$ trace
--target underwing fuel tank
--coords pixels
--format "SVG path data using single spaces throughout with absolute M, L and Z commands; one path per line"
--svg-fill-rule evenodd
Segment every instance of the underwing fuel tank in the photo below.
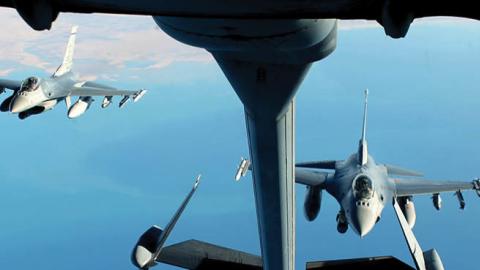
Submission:
M 424 257 L 425 261 L 426 270 L 444 270 L 444 267 L 440 257 L 438 253 L 435 249 L 433 249 L 423 252 Z
M 77 102 L 76 102 L 69 108 L 68 113 L 68 118 L 73 119 L 78 117 L 85 113 L 88 109 L 93 101 L 94 101 L 92 97 L 88 96 L 89 97 L 80 97 Z
M 321 206 L 322 192 L 321 188 L 316 186 L 307 186 L 307 191 L 304 204 L 304 213 L 305 217 L 308 221 L 312 221 L 316 219 L 320 210 Z
M 411 196 L 407 196 L 409 197 L 402 197 L 397 199 L 403 214 L 404 214 L 405 218 L 411 229 L 413 229 L 414 226 L 416 221 L 416 216 L 415 207 Z

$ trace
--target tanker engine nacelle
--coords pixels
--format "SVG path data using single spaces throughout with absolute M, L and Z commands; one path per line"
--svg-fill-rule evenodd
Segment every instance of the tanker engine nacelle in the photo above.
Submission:
M 322 190 L 319 186 L 307 186 L 307 191 L 304 204 L 304 211 L 305 217 L 308 221 L 312 221 L 316 219 L 321 208 Z
M 157 244 L 159 241 L 162 234 L 163 230 L 157 226 L 153 226 L 147 230 L 139 239 L 133 250 L 131 257 L 131 261 L 137 268 L 142 269 L 147 269 L 152 266 L 154 266 L 155 262 L 153 257 L 156 251 L 160 248 Z
M 92 97 L 88 96 L 86 97 L 80 97 L 77 102 L 76 102 L 69 108 L 68 113 L 68 117 L 71 119 L 76 118 L 84 114 L 94 100 Z
M 412 196 L 408 196 L 406 197 L 401 197 L 397 199 L 398 202 L 403 214 L 405 217 L 411 229 L 413 229 L 414 226 L 416 221 L 416 214 Z

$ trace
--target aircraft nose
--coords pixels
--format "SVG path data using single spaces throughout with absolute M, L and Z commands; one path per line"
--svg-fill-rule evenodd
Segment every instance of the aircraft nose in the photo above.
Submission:
M 377 216 L 376 218 L 373 208 L 374 207 L 367 202 L 358 202 L 352 214 L 352 224 L 356 232 L 362 237 L 369 233 L 373 228 L 376 222 Z
M 30 105 L 29 100 L 26 98 L 22 96 L 16 96 L 12 101 L 10 105 L 10 112 L 14 113 L 18 113 L 26 110 L 29 109 Z

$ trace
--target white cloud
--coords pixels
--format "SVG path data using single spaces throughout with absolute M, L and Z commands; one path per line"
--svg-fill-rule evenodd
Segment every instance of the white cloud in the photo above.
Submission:
M 81 14 L 61 14 L 53 26 L 51 31 L 39 32 L 30 29 L 13 9 L 0 9 L 0 22 L 3 26 L 0 32 L 0 59 L 26 66 L 44 69 L 49 73 L 54 72 L 62 60 L 71 25 L 79 25 L 75 57 L 75 69 L 83 78 L 100 78 L 110 80 L 115 80 L 115 76 L 118 72 L 160 69 L 176 62 L 209 62 L 214 60 L 205 50 L 185 45 L 172 39 L 157 27 L 151 17 L 143 16 L 136 16 Z M 9 69 L 0 74 L 7 74 L 14 70 Z
M 0 70 L 0 76 L 7 76 L 16 69 L 14 68 L 10 68 L 8 69 Z

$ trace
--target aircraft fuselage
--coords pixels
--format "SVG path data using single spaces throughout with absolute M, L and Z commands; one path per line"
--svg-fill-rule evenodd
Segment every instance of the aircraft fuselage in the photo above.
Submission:
M 326 189 L 338 202 L 345 215 L 345 217 L 356 233 L 362 237 L 372 230 L 375 224 L 380 218 L 386 202 L 390 202 L 393 198 L 394 184 L 389 181 L 386 169 L 383 165 L 377 165 L 370 155 L 366 164 L 362 166 L 358 164 L 357 154 L 353 154 L 347 160 L 338 163 L 334 176 L 328 178 L 326 184 Z
M 23 83 L 21 88 L 13 97 L 10 103 L 10 112 L 15 113 L 23 113 L 31 111 L 34 115 L 51 109 L 60 101 L 67 97 L 72 88 L 77 82 L 74 74 L 70 72 L 58 77 L 40 78 L 33 77 L 27 78 Z

